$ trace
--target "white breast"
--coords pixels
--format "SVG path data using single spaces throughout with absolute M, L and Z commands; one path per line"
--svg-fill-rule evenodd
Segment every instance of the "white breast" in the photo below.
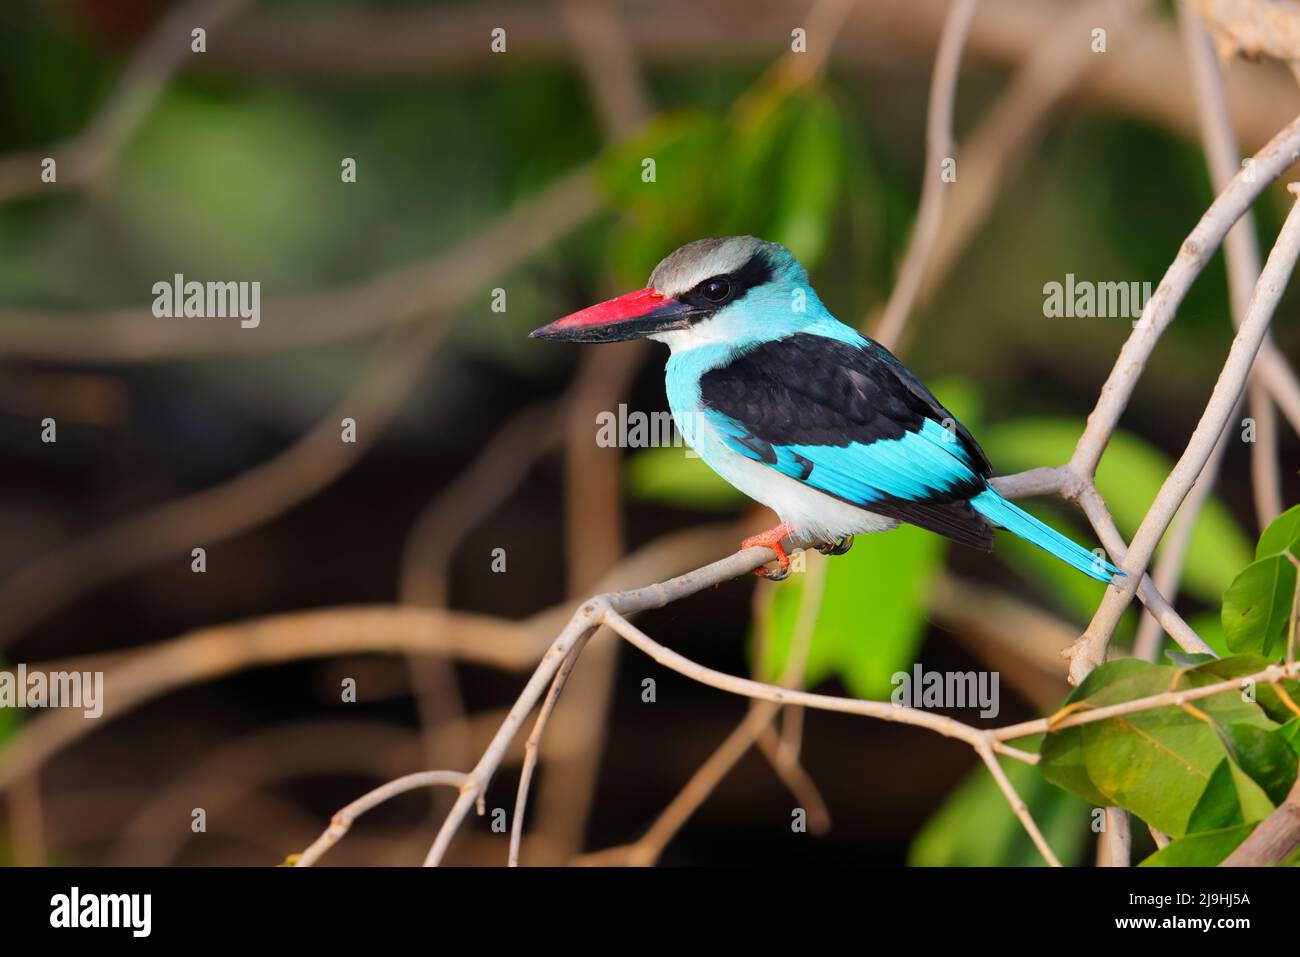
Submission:
M 780 519 L 795 528 L 794 538 L 804 544 L 831 542 L 842 536 L 892 530 L 899 522 L 835 498 L 759 462 L 732 451 L 702 417 L 697 415 L 693 429 L 682 428 L 680 418 L 678 425 L 705 463 L 740 491 L 776 512 Z

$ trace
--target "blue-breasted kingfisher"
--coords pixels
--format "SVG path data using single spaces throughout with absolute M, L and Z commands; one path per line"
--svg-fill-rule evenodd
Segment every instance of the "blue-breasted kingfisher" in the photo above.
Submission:
M 535 338 L 592 343 L 648 338 L 668 344 L 671 354 L 666 367 L 666 393 L 677 430 L 705 463 L 737 489 L 773 510 L 781 521 L 772 529 L 743 541 L 742 548 L 767 546 L 777 555 L 778 570 L 758 572 L 779 579 L 789 574 L 786 545 L 814 545 L 827 554 L 843 554 L 855 534 L 891 530 L 903 521 L 987 552 L 993 547 L 993 528 L 1007 529 L 1095 579 L 1109 583 L 1120 570 L 1007 501 L 988 482 L 992 466 L 973 436 L 889 350 L 833 317 L 810 286 L 806 271 L 785 246 L 748 236 L 702 239 L 675 250 L 653 270 L 649 286 L 576 312 L 530 333 Z

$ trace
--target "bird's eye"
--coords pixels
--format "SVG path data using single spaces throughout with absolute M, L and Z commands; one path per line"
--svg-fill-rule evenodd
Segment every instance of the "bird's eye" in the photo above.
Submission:
M 731 293 L 731 285 L 728 280 L 720 278 L 716 278 L 710 280 L 704 284 L 702 291 L 703 296 L 711 302 L 719 303 L 727 299 Z

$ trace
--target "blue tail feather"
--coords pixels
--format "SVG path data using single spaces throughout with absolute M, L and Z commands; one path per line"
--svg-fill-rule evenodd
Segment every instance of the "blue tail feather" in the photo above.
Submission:
M 990 488 L 971 499 L 970 503 L 979 513 L 997 526 L 1012 532 L 1093 578 L 1108 584 L 1117 576 L 1125 574 L 1118 568 L 1079 545 L 1006 500 L 997 492 Z

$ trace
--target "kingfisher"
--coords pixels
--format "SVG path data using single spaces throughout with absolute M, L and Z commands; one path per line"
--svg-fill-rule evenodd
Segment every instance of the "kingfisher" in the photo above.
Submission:
M 1006 500 L 988 483 L 993 468 L 974 437 L 888 349 L 835 318 L 818 298 L 803 267 L 786 247 L 747 235 L 697 240 L 674 251 L 654 269 L 648 286 L 573 313 L 530 333 L 535 338 L 593 344 L 647 338 L 669 345 L 665 388 L 673 419 L 684 440 L 710 468 L 743 493 L 777 513 L 778 525 L 741 543 L 742 548 L 765 546 L 775 553 L 777 568 L 756 571 L 779 581 L 790 573 L 787 546 L 816 547 L 825 554 L 844 554 L 857 534 L 886 531 L 906 522 L 986 552 L 992 549 L 994 527 L 1010 531 L 1095 579 L 1108 583 L 1122 571 Z

